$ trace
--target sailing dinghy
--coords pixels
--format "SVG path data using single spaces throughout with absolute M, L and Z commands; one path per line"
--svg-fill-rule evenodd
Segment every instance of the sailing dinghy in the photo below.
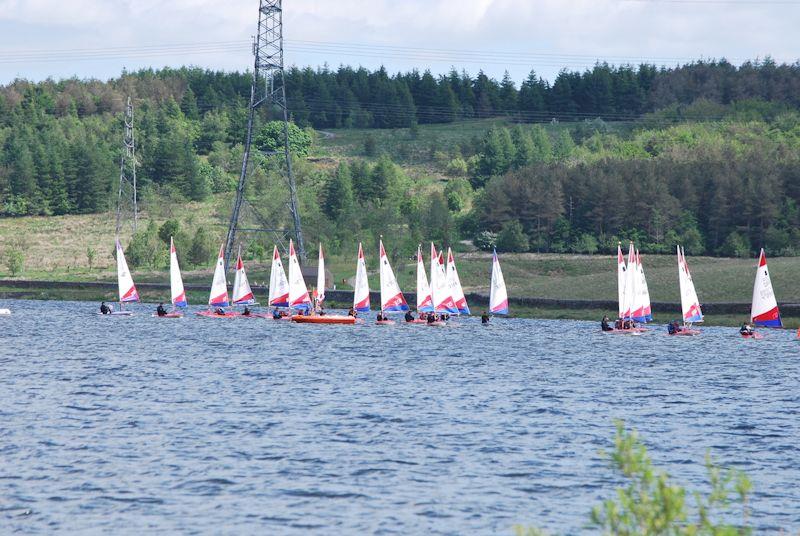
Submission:
M 120 241 L 116 238 L 116 248 L 117 268 L 118 282 L 119 304 L 119 310 L 110 312 L 109 315 L 116 316 L 129 316 L 134 313 L 123 309 L 125 303 L 139 302 L 139 296 L 128 267 Z
M 301 275 L 297 276 L 300 268 L 295 255 L 292 243 L 290 240 L 290 261 L 289 274 L 290 287 L 289 302 L 292 307 L 297 307 L 296 303 L 303 303 L 307 300 L 306 311 L 311 313 L 311 302 Z M 311 314 L 292 315 L 291 320 L 296 323 L 313 324 L 355 324 L 356 320 L 355 316 L 345 315 Z M 359 244 L 359 258 L 357 268 L 356 300 L 359 300 L 358 288 L 359 274 L 363 271 L 364 285 L 366 285 L 366 269 L 361 244 Z M 322 290 L 322 297 L 324 301 L 324 260 L 322 256 L 322 249 L 320 245 L 320 258 L 321 272 L 318 268 L 317 281 L 318 288 Z M 369 311 L 369 290 L 367 286 L 366 291 L 366 310 Z M 301 296 L 305 290 L 305 297 Z
M 272 316 L 262 313 L 254 313 L 249 311 L 249 305 L 258 305 L 248 280 L 241 255 L 240 249 L 237 255 L 236 269 L 234 281 L 232 298 L 234 305 L 244 306 L 245 310 L 241 315 L 242 318 L 266 318 Z
M 456 267 L 453 254 L 451 248 L 448 247 L 447 264 L 446 271 L 447 283 L 456 308 L 458 313 L 462 315 L 470 315 L 470 310 L 466 300 Z
M 416 308 L 418 317 L 406 323 L 415 324 L 426 324 L 428 319 L 420 318 L 421 314 L 426 314 L 434 312 L 430 286 L 428 282 L 424 261 L 421 251 L 421 246 L 418 246 L 417 256 L 416 303 Z
M 645 318 L 644 313 L 646 309 L 642 291 L 637 288 L 642 286 L 643 270 L 640 275 L 634 246 L 631 241 L 628 248 L 627 265 L 621 249 L 621 243 L 618 243 L 617 261 L 618 301 L 618 322 L 641 321 L 637 319 Z M 648 329 L 637 327 L 621 329 L 616 328 L 602 332 L 608 334 L 639 335 Z M 647 302 L 649 302 L 649 292 L 648 297 Z M 636 314 L 641 315 L 637 318 Z
M 173 239 L 174 238 L 170 237 L 170 282 L 172 310 L 166 314 L 160 316 L 156 313 L 152 316 L 160 318 L 180 318 L 184 316 L 180 309 L 185 309 L 188 305 L 185 294 L 185 292 Z
M 380 325 L 387 325 L 396 323 L 392 320 L 385 318 L 385 313 L 394 312 L 407 312 L 409 308 L 396 280 L 395 276 L 388 259 L 382 240 L 379 240 L 379 257 L 380 267 L 379 274 L 380 280 L 381 312 L 385 319 L 375 322 Z
M 778 306 L 771 282 L 769 271 L 767 265 L 767 260 L 763 247 L 760 252 L 759 260 L 755 279 L 751 309 L 751 321 L 758 326 L 774 328 L 781 328 L 783 327 Z
M 443 261 L 443 257 L 437 252 L 433 243 L 431 243 L 431 290 L 435 314 L 457 314 L 458 310 L 447 283 L 447 278 Z M 444 322 L 434 322 L 427 325 L 444 325 Z
M 363 244 L 359 243 L 356 273 L 354 285 L 354 300 L 353 309 L 357 312 L 361 313 L 370 311 L 370 294 L 365 261 L 362 245 Z
M 288 308 L 289 290 L 288 280 L 282 264 L 279 252 L 277 246 L 274 246 L 270 278 L 268 301 L 268 305 L 276 310 L 282 308 Z M 277 319 L 289 319 L 291 316 L 281 314 Z M 276 316 L 271 317 L 276 318 Z
M 679 285 L 681 297 L 681 302 L 683 325 L 682 329 L 676 331 L 669 335 L 684 336 L 693 336 L 698 335 L 702 332 L 691 327 L 693 323 L 703 322 L 703 316 L 699 301 L 687 262 L 685 256 L 685 251 L 679 246 L 677 246 Z
M 493 253 L 491 279 L 490 289 L 489 310 L 490 314 L 495 315 L 508 315 L 509 312 L 507 291 L 497 254 L 495 249 Z
M 230 305 L 228 295 L 227 281 L 225 272 L 224 259 L 224 243 L 219 250 L 209 298 L 209 309 L 205 311 L 197 312 L 196 315 L 211 318 L 232 318 L 240 316 L 238 312 L 224 310 Z

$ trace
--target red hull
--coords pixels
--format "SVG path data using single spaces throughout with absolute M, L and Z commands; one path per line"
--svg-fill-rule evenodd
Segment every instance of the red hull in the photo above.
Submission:
M 395 323 L 395 321 L 391 320 L 383 320 L 381 321 L 376 321 L 376 325 L 394 325 Z
M 291 317 L 291 320 L 297 323 L 320 324 L 354 324 L 357 318 L 350 316 L 331 315 L 309 316 L 301 316 L 297 315 Z
M 241 316 L 241 314 L 236 312 L 226 312 L 225 314 L 221 315 L 213 311 L 202 311 L 194 313 L 197 315 L 208 318 L 236 318 Z
M 764 338 L 764 336 L 759 333 L 754 333 L 748 334 L 744 333 L 740 333 L 741 336 L 746 339 L 750 339 L 759 340 Z
M 181 318 L 184 316 L 183 313 L 177 312 L 171 312 L 164 315 L 159 315 L 155 312 L 152 316 L 154 317 L 161 318 Z
M 667 335 L 674 336 L 697 336 L 701 334 L 702 333 L 698 330 L 690 329 L 684 329 L 681 331 L 677 332 Z

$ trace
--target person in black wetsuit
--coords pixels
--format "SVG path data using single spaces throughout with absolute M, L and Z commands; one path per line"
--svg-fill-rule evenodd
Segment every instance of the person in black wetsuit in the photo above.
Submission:
M 243 316 L 249 316 L 251 315 L 251 311 L 248 306 L 245 305 L 243 312 Z
M 436 322 L 437 321 L 436 316 L 434 313 L 429 313 L 427 317 L 427 322 L 428 324 L 432 324 Z
M 486 311 L 484 311 L 481 317 L 481 320 L 482 324 L 487 324 L 490 322 L 490 318 Z
M 102 302 L 100 308 L 100 313 L 104 315 L 110 314 L 111 310 L 106 304 L 105 302 Z
M 215 310 L 215 314 L 219 315 L 220 316 L 225 316 L 226 313 L 225 312 L 223 308 L 220 307 Z
M 611 327 L 609 323 L 610 321 L 609 316 L 605 315 L 602 320 L 601 323 L 601 327 L 602 331 L 613 331 L 614 328 Z
M 415 320 L 414 315 L 410 312 L 412 311 L 407 311 L 404 317 L 406 322 L 412 322 Z
M 386 320 L 386 318 L 381 310 L 377 315 L 376 320 L 380 322 Z
M 279 320 L 281 319 L 283 315 L 280 313 L 282 312 L 277 309 L 275 309 L 272 315 L 274 320 Z
M 348 316 L 357 317 L 357 311 L 352 307 L 351 306 L 348 312 Z
M 163 303 L 159 303 L 159 304 L 156 310 L 157 316 L 162 317 L 167 315 L 167 311 L 164 307 Z
M 744 323 L 743 323 L 740 329 L 740 333 L 743 335 L 751 335 L 755 332 L 754 331 L 753 327 L 749 325 L 750 324 L 746 322 Z

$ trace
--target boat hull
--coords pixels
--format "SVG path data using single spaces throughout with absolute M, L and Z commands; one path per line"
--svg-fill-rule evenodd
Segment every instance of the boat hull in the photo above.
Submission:
M 356 318 L 351 316 L 333 315 L 305 316 L 296 315 L 291 317 L 292 321 L 297 323 L 312 324 L 355 324 Z
M 673 333 L 668 333 L 669 336 L 697 336 L 701 334 L 701 331 L 692 329 L 683 329 L 683 330 Z
M 181 318 L 184 316 L 183 313 L 177 312 L 170 312 L 164 315 L 159 315 L 155 312 L 152 316 L 154 317 L 161 318 Z
M 395 323 L 395 321 L 391 320 L 383 320 L 381 321 L 376 321 L 376 325 L 394 325 Z
M 95 313 L 100 316 L 130 316 L 134 315 L 132 311 L 115 311 L 105 314 L 99 312 Z
M 224 314 L 219 314 L 213 311 L 201 311 L 194 313 L 198 316 L 209 318 L 237 318 L 241 316 L 241 314 L 236 312 L 227 312 Z
M 748 334 L 744 333 L 740 333 L 741 337 L 747 339 L 760 340 L 764 338 L 764 336 L 759 333 L 752 333 Z
M 410 324 L 427 324 L 427 320 L 425 319 L 418 319 L 419 318 L 410 321 L 406 321 L 405 323 Z

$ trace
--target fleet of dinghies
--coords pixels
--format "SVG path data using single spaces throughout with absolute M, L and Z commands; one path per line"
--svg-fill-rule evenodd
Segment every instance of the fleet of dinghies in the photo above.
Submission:
M 237 255 L 232 297 L 229 302 L 223 245 L 219 249 L 210 291 L 207 310 L 196 312 L 199 316 L 214 318 L 232 318 L 237 317 L 287 319 L 302 323 L 354 324 L 359 313 L 370 312 L 370 290 L 363 246 L 359 242 L 354 282 L 353 304 L 349 315 L 325 314 L 323 309 L 326 288 L 324 248 L 319 244 L 318 267 L 315 290 L 309 295 L 293 243 L 290 239 L 288 278 L 277 245 L 273 249 L 267 305 L 271 310 L 270 314 L 250 312 L 249 306 L 257 305 L 255 295 L 249 283 L 240 251 Z M 421 244 L 416 252 L 416 318 L 408 313 L 410 309 L 396 279 L 381 237 L 379 244 L 380 313 L 376 323 L 385 325 L 396 323 L 388 315 L 392 313 L 406 313 L 405 322 L 441 325 L 452 315 L 470 315 L 470 310 L 461 284 L 452 250 L 447 247 L 447 256 L 430 243 L 430 273 L 426 269 Z M 603 332 L 637 335 L 647 331 L 646 324 L 653 321 L 651 301 L 641 255 L 631 242 L 625 257 L 620 242 L 617 252 L 618 317 L 613 328 L 603 321 Z M 702 333 L 693 326 L 703 322 L 704 317 L 684 249 L 678 245 L 676 249 L 682 322 L 674 321 L 667 326 L 669 335 L 692 336 Z M 765 251 L 761 248 L 754 283 L 750 320 L 754 326 L 779 328 L 783 326 L 768 268 Z M 115 243 L 118 283 L 118 310 L 102 305 L 100 315 L 129 316 L 133 313 L 125 308 L 126 304 L 141 301 L 127 264 L 121 243 L 118 238 Z M 168 312 L 159 306 L 158 317 L 181 318 L 188 305 L 174 242 L 170 237 L 170 286 L 172 310 Z M 493 250 L 489 303 L 489 315 L 508 315 L 508 296 L 497 253 Z M 743 326 L 740 335 L 750 338 L 762 338 L 749 327 Z M 0 309 L 0 314 L 10 314 L 9 309 Z M 231 309 L 236 306 L 245 308 L 242 312 Z
M 603 320 L 603 329 L 604 333 L 637 335 L 648 330 L 642 326 L 653 320 L 649 291 L 640 254 L 631 241 L 628 251 L 627 262 L 619 243 L 617 254 L 618 316 L 613 329 Z M 693 326 L 703 322 L 704 318 L 701 306 L 686 257 L 684 248 L 677 246 L 676 250 L 677 258 L 679 290 L 680 290 L 682 322 L 674 321 L 668 325 L 668 334 L 674 336 L 695 336 L 702 333 Z M 750 319 L 755 326 L 778 328 L 783 327 L 777 303 L 771 282 L 764 249 L 761 249 L 755 278 Z M 740 331 L 742 336 L 749 338 L 762 338 L 748 326 L 744 326 Z
M 251 312 L 249 307 L 257 304 L 255 295 L 249 283 L 240 251 L 237 255 L 232 296 L 230 301 L 224 262 L 224 246 L 220 247 L 209 294 L 208 309 L 194 313 L 205 318 L 234 318 L 238 317 L 286 319 L 301 323 L 354 324 L 359 314 L 370 312 L 370 290 L 363 246 L 359 242 L 354 282 L 353 305 L 349 315 L 325 314 L 323 307 L 325 300 L 325 260 L 321 243 L 319 249 L 316 289 L 309 295 L 292 240 L 289 240 L 288 277 L 276 245 L 273 250 L 268 299 L 269 314 Z M 430 285 L 420 245 L 417 250 L 416 310 L 419 317 L 414 317 L 396 279 L 381 237 L 379 245 L 380 312 L 376 323 L 383 325 L 396 323 L 388 315 L 394 313 L 405 313 L 404 322 L 443 325 L 450 315 L 469 315 L 470 311 L 460 280 L 452 251 L 448 247 L 446 262 L 443 251 L 437 252 L 435 245 L 431 243 L 430 256 Z M 160 306 L 155 316 L 166 318 L 180 318 L 188 305 L 174 242 L 170 238 L 170 285 L 172 310 L 168 312 Z M 121 244 L 116 240 L 119 296 L 119 311 L 108 310 L 105 314 L 132 315 L 131 311 L 124 309 L 124 304 L 139 301 L 139 296 L 126 262 Z M 490 310 L 492 315 L 508 315 L 507 293 L 496 252 L 492 256 Z M 237 306 L 244 307 L 242 313 L 232 308 Z

